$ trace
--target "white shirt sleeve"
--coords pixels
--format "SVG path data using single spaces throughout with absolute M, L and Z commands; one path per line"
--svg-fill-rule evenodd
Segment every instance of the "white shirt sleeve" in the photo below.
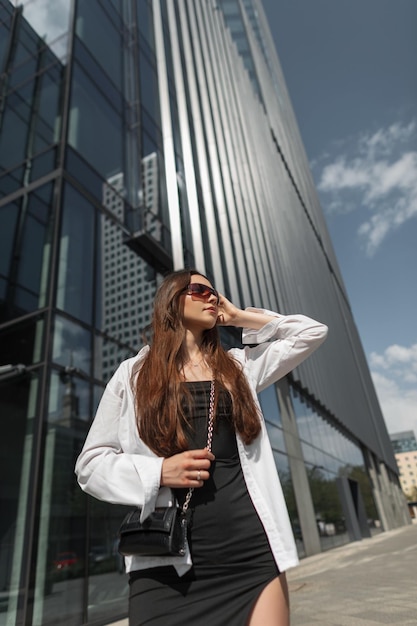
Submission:
M 285 316 L 263 309 L 251 308 L 247 310 L 273 315 L 275 318 L 258 330 L 244 328 L 242 332 L 242 344 L 259 344 L 252 347 L 245 347 L 237 356 L 242 362 L 248 376 L 256 381 L 256 391 L 259 392 L 286 375 L 315 351 L 325 339 L 328 331 L 327 326 L 303 315 L 291 315 Z
M 138 437 L 131 392 L 129 388 L 127 363 L 123 363 L 108 384 L 104 392 L 83 448 L 77 460 L 75 470 L 80 487 L 86 492 L 95 497 L 113 503 L 127 505 L 141 506 L 144 519 L 154 509 L 160 486 L 160 480 L 163 458 L 155 455 Z

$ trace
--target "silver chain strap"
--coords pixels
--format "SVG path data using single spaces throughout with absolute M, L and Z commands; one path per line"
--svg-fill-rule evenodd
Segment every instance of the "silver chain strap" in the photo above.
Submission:
M 208 429 L 207 442 L 206 449 L 211 452 L 213 435 L 214 425 L 214 411 L 215 389 L 215 384 L 214 380 L 211 381 L 210 394 L 208 424 Z M 188 490 L 182 509 L 183 515 L 187 512 L 189 505 L 194 489 L 192 486 Z

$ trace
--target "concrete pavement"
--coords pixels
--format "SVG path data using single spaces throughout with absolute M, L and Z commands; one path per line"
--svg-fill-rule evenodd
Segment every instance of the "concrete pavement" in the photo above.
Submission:
M 302 560 L 300 566 L 288 572 L 288 578 L 291 597 L 291 626 L 374 626 L 384 624 L 396 626 L 417 625 L 417 525 L 412 525 L 391 531 L 323 553 Z
M 319 554 L 302 560 L 300 566 L 288 571 L 288 578 L 291 597 L 291 626 L 368 626 L 385 625 L 400 626 L 417 625 L 417 525 L 411 525 Z M 128 620 L 122 620 L 111 626 L 128 626 Z M 190 624 L 187 626 L 205 626 L 206 623 L 203 616 L 201 624 Z

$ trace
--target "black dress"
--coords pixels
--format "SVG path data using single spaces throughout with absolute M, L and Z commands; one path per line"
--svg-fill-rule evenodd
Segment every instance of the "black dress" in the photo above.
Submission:
M 130 626 L 196 626 L 208 624 L 212 626 L 245 626 L 257 598 L 265 586 L 279 574 L 265 532 L 248 493 L 241 468 L 234 429 L 231 423 L 231 400 L 228 391 L 221 389 L 219 395 L 213 439 L 212 450 L 216 458 L 211 467 L 210 477 L 201 488 L 194 490 L 190 504 L 192 515 L 188 538 L 194 566 L 184 575 L 180 577 L 172 566 L 154 568 L 130 572 L 130 597 L 129 610 Z M 207 443 L 207 422 L 209 403 L 210 381 L 186 383 L 192 399 L 192 425 L 187 433 L 190 449 L 204 448 Z M 184 500 L 186 490 L 177 490 L 176 494 L 180 503 Z

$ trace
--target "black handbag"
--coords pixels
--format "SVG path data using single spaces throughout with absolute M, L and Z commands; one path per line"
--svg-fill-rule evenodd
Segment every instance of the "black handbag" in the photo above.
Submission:
M 189 516 L 188 508 L 194 488 L 189 488 L 183 506 L 156 507 L 154 511 L 142 522 L 140 521 L 141 509 L 137 508 L 129 512 L 124 519 L 119 529 L 119 541 L 118 552 L 124 556 L 184 556 L 186 551 L 187 531 Z M 211 384 L 208 426 L 207 450 L 211 451 L 213 431 L 214 407 L 214 379 Z
M 122 523 L 119 530 L 119 553 L 125 556 L 131 555 L 146 556 L 166 556 L 170 555 L 183 556 L 186 550 L 187 524 L 187 516 L 180 507 L 176 506 L 157 507 L 144 521 L 140 523 L 140 509 L 133 510 L 128 513 Z

